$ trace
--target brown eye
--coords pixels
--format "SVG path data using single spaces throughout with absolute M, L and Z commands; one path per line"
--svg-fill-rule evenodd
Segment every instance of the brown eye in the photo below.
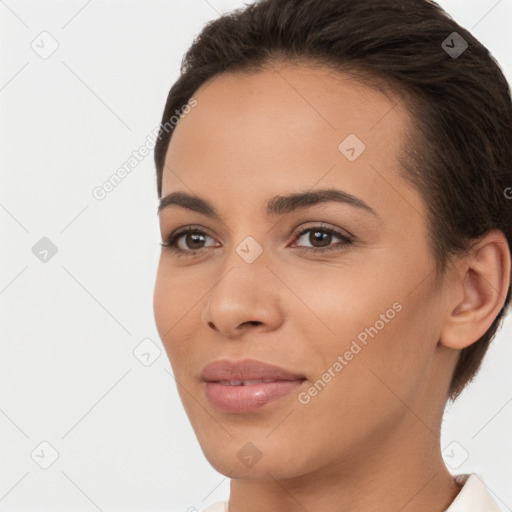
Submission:
M 309 233 L 305 240 L 311 244 L 311 247 L 301 247 L 304 249 L 319 252 L 339 249 L 340 247 L 350 245 L 353 241 L 352 239 L 340 232 L 334 229 L 321 226 L 317 226 L 315 227 L 307 228 L 303 230 L 297 235 L 297 239 L 299 240 Z M 342 241 L 336 245 L 331 245 L 333 238 L 337 238 Z
M 205 236 L 198 232 L 189 232 L 183 234 L 176 239 L 178 240 L 183 238 L 184 243 L 186 248 L 193 249 L 200 249 L 205 242 L 204 241 Z M 177 245 L 179 246 L 179 242 Z
M 200 229 L 189 227 L 188 228 L 178 231 L 170 235 L 166 241 L 159 244 L 163 247 L 169 248 L 178 255 L 194 254 L 207 246 L 204 245 L 206 238 L 210 236 Z

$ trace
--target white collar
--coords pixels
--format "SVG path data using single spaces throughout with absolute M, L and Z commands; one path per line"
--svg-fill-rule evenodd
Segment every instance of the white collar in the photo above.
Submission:
M 499 508 L 486 487 L 481 476 L 475 472 L 470 474 L 461 474 L 454 477 L 458 483 L 463 485 L 461 490 L 447 510 L 444 512 L 502 512 Z

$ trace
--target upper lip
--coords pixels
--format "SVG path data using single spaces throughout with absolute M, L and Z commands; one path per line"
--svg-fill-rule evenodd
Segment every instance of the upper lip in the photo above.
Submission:
M 250 359 L 235 361 L 224 359 L 215 361 L 206 365 L 202 370 L 200 376 L 202 380 L 209 382 L 219 381 L 242 380 L 272 379 L 279 380 L 304 380 L 305 376 L 268 363 Z

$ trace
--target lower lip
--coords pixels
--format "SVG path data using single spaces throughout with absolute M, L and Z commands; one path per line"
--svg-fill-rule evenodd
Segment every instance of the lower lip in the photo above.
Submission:
M 205 382 L 206 396 L 213 405 L 223 412 L 236 413 L 244 413 L 251 412 L 298 389 L 306 381 L 302 380 L 295 380 L 291 381 L 279 381 L 268 383 L 261 383 L 249 385 L 230 386 L 221 384 L 217 382 Z

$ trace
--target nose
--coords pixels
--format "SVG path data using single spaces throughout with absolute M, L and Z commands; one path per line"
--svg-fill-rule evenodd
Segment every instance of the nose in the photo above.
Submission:
M 210 292 L 208 300 L 201 313 L 202 320 L 209 328 L 230 339 L 240 337 L 243 333 L 256 329 L 263 331 L 277 329 L 282 322 L 282 314 L 279 294 L 283 287 L 265 265 L 253 266 L 254 264 L 249 265 L 232 267 L 217 283 Z

